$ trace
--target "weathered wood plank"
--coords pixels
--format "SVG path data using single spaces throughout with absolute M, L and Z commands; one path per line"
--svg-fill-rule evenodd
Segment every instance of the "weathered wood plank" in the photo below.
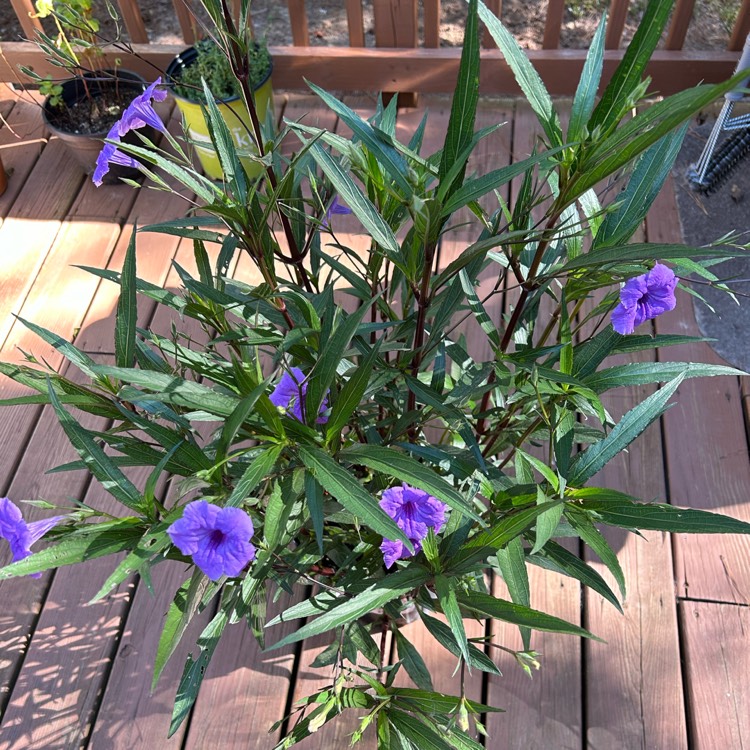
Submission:
M 133 43 L 144 44 L 148 44 L 149 40 L 148 34 L 137 0 L 117 0 L 121 15 L 131 40 Z
M 547 14 L 542 45 L 543 49 L 556 49 L 559 47 L 560 35 L 565 7 L 565 0 L 549 0 L 547 7 Z
M 605 49 L 610 50 L 618 50 L 621 40 L 629 5 L 629 0 L 612 0 L 610 6 L 605 37 Z
M 347 20 L 349 39 L 349 45 L 352 47 L 364 47 L 365 43 L 364 26 L 362 4 L 362 0 L 345 0 L 345 5 L 347 13 Z
M 0 198 L 0 225 L 9 213 L 46 143 L 46 136 L 37 97 L 23 98 L 16 101 L 4 100 L 3 105 L 16 105 L 2 114 L 7 123 L 0 131 L 0 152 L 8 181 L 6 190 Z
M 309 36 L 307 16 L 305 6 L 305 0 L 287 0 L 294 47 L 305 47 L 309 46 Z
M 623 605 L 624 615 L 590 589 L 584 591 L 585 627 L 606 641 L 606 645 L 594 642 L 585 642 L 586 741 L 588 750 L 645 750 L 658 747 L 687 750 L 687 733 L 684 705 L 670 535 L 656 532 L 642 532 L 645 538 L 604 526 L 602 531 L 618 556 L 629 591 Z M 595 485 L 615 488 L 640 498 L 666 498 L 666 492 L 660 424 L 649 428 L 624 452 L 606 466 L 591 482 Z M 605 395 L 604 404 L 615 421 L 654 391 L 651 387 L 617 389 Z M 588 551 L 585 561 L 602 574 L 617 594 L 617 585 L 597 557 Z M 637 360 L 653 361 L 654 353 L 643 353 Z M 612 365 L 625 363 L 625 357 L 610 361 Z
M 421 93 L 447 93 L 454 90 L 460 58 L 460 48 L 415 49 L 328 47 L 270 47 L 274 60 L 274 85 L 280 89 L 306 89 L 305 79 L 311 80 L 330 90 L 357 91 L 415 91 Z M 705 52 L 692 50 L 672 51 L 656 50 L 646 71 L 652 78 L 652 89 L 666 96 L 702 82 L 718 82 L 728 79 L 737 64 L 736 52 L 714 52 L 708 57 Z M 528 55 L 552 95 L 572 95 L 585 61 L 586 50 L 559 49 L 555 50 L 528 50 Z M 109 50 L 104 57 L 111 64 L 120 58 L 122 65 L 150 79 L 154 77 L 154 64 L 163 71 L 182 46 L 153 44 L 149 45 L 133 45 L 133 54 Z M 512 73 L 498 50 L 485 50 L 480 75 L 480 88 L 483 93 L 518 95 L 519 89 Z M 16 80 L 16 65 L 31 65 L 41 75 L 55 75 L 56 69 L 45 62 L 34 45 L 26 43 L 4 44 L 4 57 L 0 58 L 0 81 Z M 607 82 L 624 54 L 624 50 L 610 49 L 604 55 L 603 84 Z
M 428 48 L 436 48 L 440 47 L 440 29 L 441 7 L 440 0 L 425 0 L 423 3 L 424 46 Z
M 670 50 L 678 50 L 682 49 L 693 14 L 693 10 L 695 5 L 695 0 L 678 0 L 674 10 L 665 45 L 665 49 Z
M 747 36 L 750 32 L 750 0 L 743 0 L 742 5 L 738 13 L 729 42 L 728 49 L 734 51 L 740 51 L 744 44 Z
M 690 709 L 691 746 L 694 750 L 721 750 L 725 748 L 745 748 L 750 742 L 750 713 L 747 709 L 750 693 L 747 676 L 750 671 L 750 650 L 747 645 L 750 628 L 750 607 L 725 604 L 685 601 L 680 604 L 680 616 L 683 628 L 686 668 L 685 673 Z
M 675 505 L 725 513 L 746 521 L 750 520 L 750 508 L 747 502 L 747 489 L 750 485 L 750 463 L 742 413 L 741 394 L 737 378 L 690 379 L 680 386 L 673 400 L 678 404 L 663 416 L 669 483 L 669 499 Z M 738 535 L 684 535 L 675 538 L 676 572 L 679 595 L 691 598 L 746 603 L 750 596 L 750 540 Z M 647 234 L 649 242 L 681 242 L 680 229 L 672 184 L 669 180 L 647 217 Z M 679 293 L 677 309 L 656 319 L 656 330 L 660 333 L 701 335 L 695 322 L 690 297 Z M 659 351 L 659 360 L 724 363 L 707 343 L 671 348 Z
M 42 31 L 42 25 L 40 20 L 36 16 L 33 0 L 10 0 L 24 34 L 29 39 L 34 39 L 37 31 Z

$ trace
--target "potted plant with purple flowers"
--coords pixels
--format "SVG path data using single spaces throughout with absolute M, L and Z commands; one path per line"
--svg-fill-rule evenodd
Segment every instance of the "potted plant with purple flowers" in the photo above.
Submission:
M 263 648 L 274 649 L 327 633 L 332 644 L 315 661 L 330 673 L 330 682 L 296 707 L 277 748 L 289 748 L 352 708 L 360 712 L 353 743 L 373 734 L 380 748 L 480 749 L 484 714 L 496 708 L 468 699 L 463 681 L 467 668 L 499 674 L 490 646 L 510 651 L 507 644 L 469 638 L 466 621 L 490 618 L 519 626 L 523 647 L 513 655 L 526 672 L 539 665 L 531 635 L 541 629 L 590 639 L 596 634 L 530 607 L 528 567 L 534 565 L 576 578 L 618 609 L 621 597 L 595 568 L 558 542 L 572 536 L 603 560 L 624 597 L 623 572 L 599 525 L 687 533 L 749 533 L 750 525 L 729 517 L 633 497 L 598 484 L 597 473 L 664 413 L 684 377 L 743 374 L 726 366 L 678 362 L 612 366 L 609 356 L 691 341 L 690 337 L 655 335 L 648 322 L 676 307 L 675 288 L 693 269 L 748 250 L 736 243 L 704 247 L 630 242 L 668 174 L 685 133 L 683 122 L 738 82 L 699 86 L 630 114 L 645 92 L 644 68 L 670 15 L 671 0 L 651 0 L 638 31 L 599 101 L 595 99 L 604 60 L 604 23 L 595 35 L 566 129 L 534 68 L 503 25 L 480 0 L 469 0 L 462 59 L 444 147 L 424 155 L 420 130 L 405 144 L 396 137 L 395 99 L 366 121 L 339 99 L 311 83 L 311 88 L 353 133 L 350 138 L 291 121 L 277 139 L 264 139 L 258 116 L 250 118 L 264 174 L 249 177 L 205 80 L 205 113 L 223 175 L 220 184 L 194 170 L 184 148 L 190 137 L 173 139 L 173 156 L 123 138 L 155 118 L 156 83 L 113 128 L 97 168 L 127 162 L 163 191 L 162 169 L 197 197 L 186 218 L 137 229 L 121 271 L 88 269 L 120 287 L 113 364 L 103 365 L 45 329 L 34 328 L 88 377 L 84 386 L 34 363 L 0 366 L 0 371 L 39 392 L 32 400 L 51 404 L 81 459 L 58 470 L 88 469 L 124 507 L 120 517 L 100 516 L 96 508 L 58 511 L 40 527 L 28 522 L 7 498 L 0 506 L 0 534 L 10 542 L 15 562 L 0 570 L 0 579 L 27 575 L 108 553 L 120 554 L 97 599 L 130 576 L 170 560 L 185 567 L 185 579 L 161 628 L 155 682 L 200 605 L 217 604 L 177 687 L 171 732 L 187 718 L 220 635 L 233 623 L 246 620 Z M 468 158 L 487 131 L 474 132 L 478 98 L 480 20 L 486 25 L 536 113 L 544 134 L 543 148 L 521 161 L 478 176 L 467 171 Z M 145 231 L 177 234 L 194 243 L 197 277 L 181 269 L 182 294 L 169 292 L 137 279 L 138 235 Z M 221 0 L 203 0 L 249 113 L 255 113 L 243 38 Z M 457 666 L 455 696 L 436 693 L 418 647 L 399 629 L 409 610 Z M 467 208 L 477 218 L 474 239 L 446 266 L 436 267 L 438 245 L 457 212 Z M 614 425 L 601 400 L 611 388 L 663 383 Z M 144 295 L 175 315 L 172 335 L 139 329 L 135 315 L 137 295 Z M 352 212 L 370 239 L 360 254 L 335 235 L 336 213 Z M 226 274 L 234 253 L 245 253 L 262 281 L 251 285 Z M 492 316 L 490 304 L 505 280 L 517 291 L 508 316 Z M 458 321 L 474 328 L 490 355 L 477 355 L 455 331 Z M 74 410 L 110 418 L 112 428 L 94 433 L 76 418 Z M 281 589 L 302 593 L 269 620 L 266 606 Z M 622 181 L 616 200 L 602 205 L 594 188 L 612 178 Z M 524 184 L 510 207 L 500 199 L 498 189 L 515 178 Z M 500 281 L 482 298 L 476 282 L 489 269 Z M 278 146 L 288 134 L 300 139 L 299 152 L 286 158 Z M 506 580 L 507 600 L 486 585 L 490 573 Z M 156 490 L 164 474 L 178 479 L 169 498 Z M 136 485 L 123 469 L 145 467 L 149 480 Z M 180 334 L 184 321 L 202 327 L 206 339 Z M 396 659 L 384 658 L 388 634 L 396 638 Z M 49 546 L 29 555 L 30 546 L 44 531 Z M 278 638 L 277 623 L 305 622 Z M 405 671 L 415 688 L 395 679 Z
M 106 70 L 99 34 L 100 22 L 93 16 L 92 0 L 37 0 L 36 7 L 38 17 L 48 18 L 54 23 L 57 33 L 54 37 L 39 31 L 36 42 L 54 65 L 67 72 L 69 78 L 62 80 L 40 77 L 31 68 L 21 67 L 22 72 L 40 85 L 40 89 L 46 96 L 42 109 L 45 124 L 68 148 L 87 174 L 92 173 L 104 139 L 114 135 L 113 130 L 127 112 L 131 112 L 146 88 L 146 81 L 139 75 L 119 68 L 112 70 Z M 104 179 L 107 183 L 119 183 L 121 178 L 137 178 L 140 172 L 114 160 Z M 142 137 L 152 141 L 155 135 L 153 123 L 146 123 L 139 138 L 134 132 L 127 136 L 134 144 L 143 143 Z M 109 13 L 117 20 L 112 7 L 108 4 Z

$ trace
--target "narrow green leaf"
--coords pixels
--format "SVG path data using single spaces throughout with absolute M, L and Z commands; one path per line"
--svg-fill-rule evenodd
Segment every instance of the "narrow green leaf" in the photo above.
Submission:
M 626 365 L 622 365 L 600 370 L 584 380 L 585 384 L 597 393 L 601 393 L 612 388 L 665 382 L 673 379 L 681 375 L 685 378 L 723 376 L 737 377 L 747 375 L 742 371 L 728 366 L 683 362 L 633 362 Z
M 60 336 L 44 328 L 22 318 L 16 317 L 22 324 L 56 349 L 68 360 L 78 368 L 84 374 L 93 379 L 98 379 L 94 371 L 96 364 L 88 355 Z M 42 374 L 41 377 L 46 379 L 46 374 Z M 12 365 L 6 365 L 6 367 L 12 367 Z
M 479 592 L 472 591 L 458 594 L 459 605 L 482 616 L 490 617 L 518 625 L 523 625 L 536 630 L 566 634 L 600 640 L 588 631 L 578 626 L 542 612 Z
M 500 572 L 513 602 L 526 607 L 530 606 L 530 588 L 525 554 L 522 540 L 519 536 L 507 543 L 506 547 L 497 551 L 496 558 Z M 522 626 L 520 632 L 525 650 L 529 650 L 531 632 L 528 627 Z
M 583 69 L 573 101 L 568 129 L 568 141 L 574 141 L 584 140 L 587 124 L 594 107 L 603 67 L 604 45 L 607 16 L 605 11 L 600 20 L 599 24 L 588 51 Z
M 493 12 L 480 0 L 478 9 L 479 15 L 512 71 L 518 84 L 534 111 L 550 143 L 555 146 L 562 144 L 562 132 L 558 116 L 554 108 L 551 98 L 538 74 L 522 49 L 511 34 Z
M 319 635 L 341 625 L 355 620 L 373 609 L 380 607 L 424 584 L 430 577 L 429 571 L 419 566 L 411 565 L 388 575 L 359 594 L 330 609 L 315 619 L 286 636 L 269 649 L 273 650 L 303 640 L 311 635 Z
M 115 325 L 115 362 L 118 367 L 131 367 L 135 365 L 136 345 L 137 312 L 136 265 L 136 242 L 137 226 L 134 225 L 126 253 L 120 278 L 121 289 L 117 305 Z
M 396 524 L 380 507 L 375 498 L 347 471 L 325 452 L 314 446 L 299 446 L 299 454 L 305 466 L 321 486 L 362 522 L 384 538 L 403 541 L 412 550 L 412 545 L 401 529 Z
M 399 628 L 395 632 L 396 644 L 398 652 L 398 657 L 403 665 L 406 672 L 417 687 L 423 690 L 432 691 L 433 687 L 431 677 L 428 669 L 418 650 L 409 641 L 403 634 Z
M 62 406 L 54 391 L 50 386 L 49 393 L 50 401 L 61 425 L 71 443 L 88 468 L 94 476 L 113 497 L 130 509 L 141 512 L 143 504 L 143 498 L 138 490 L 105 453 L 88 430 L 84 429 Z
M 275 444 L 268 447 L 253 458 L 236 485 L 232 493 L 226 502 L 227 506 L 239 507 L 261 481 L 270 475 L 284 447 Z
M 668 408 L 667 403 L 682 381 L 684 376 L 680 375 L 651 395 L 638 405 L 626 413 L 620 421 L 604 439 L 591 445 L 584 451 L 575 456 L 571 465 L 570 484 L 579 485 L 591 478 L 613 458 L 622 451 Z
M 420 609 L 420 617 L 429 633 L 447 650 L 459 659 L 461 652 L 449 626 L 441 620 L 430 616 L 424 611 Z M 468 662 L 470 666 L 492 674 L 500 674 L 500 671 L 489 656 L 469 641 L 468 648 Z
M 461 654 L 461 656 L 466 663 L 469 663 L 468 647 L 468 643 L 463 621 L 463 617 L 459 608 L 455 591 L 451 585 L 450 581 L 443 575 L 436 575 L 434 581 L 436 593 L 442 609 L 445 615 Z

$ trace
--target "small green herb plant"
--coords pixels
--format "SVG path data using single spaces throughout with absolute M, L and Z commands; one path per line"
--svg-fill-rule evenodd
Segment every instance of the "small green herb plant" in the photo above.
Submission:
M 240 97 L 241 93 L 240 85 L 225 52 L 213 40 L 205 39 L 195 45 L 197 56 L 194 62 L 183 70 L 173 90 L 177 95 L 189 100 L 205 104 L 206 100 L 202 82 L 204 80 L 216 100 L 228 100 Z M 247 51 L 248 77 L 251 88 L 256 88 L 266 77 L 271 66 L 271 57 L 264 40 L 249 46 Z

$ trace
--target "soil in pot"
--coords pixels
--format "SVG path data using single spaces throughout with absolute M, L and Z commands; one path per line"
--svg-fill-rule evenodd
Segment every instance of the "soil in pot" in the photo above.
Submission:
M 44 102 L 43 115 L 48 128 L 66 144 L 88 175 L 95 169 L 96 159 L 111 128 L 121 117 L 128 105 L 146 89 L 146 82 L 138 75 L 127 71 L 119 70 L 115 72 L 107 71 L 100 77 L 89 76 L 72 79 L 62 84 L 62 105 L 53 107 L 48 99 Z M 113 164 L 104 181 L 111 184 L 119 182 L 120 177 L 137 178 L 140 173 L 135 169 Z M 139 146 L 142 142 L 134 133 L 128 133 L 123 140 Z M 152 140 L 156 137 L 153 129 L 147 126 L 140 131 L 147 138 Z

